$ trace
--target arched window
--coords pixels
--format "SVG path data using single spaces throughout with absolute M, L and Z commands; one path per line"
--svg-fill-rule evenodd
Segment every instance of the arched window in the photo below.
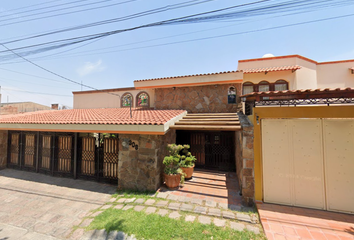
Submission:
M 126 93 L 124 94 L 123 95 L 121 99 L 121 107 L 130 107 L 130 103 L 133 108 L 133 95 L 130 93 Z
M 243 95 L 250 93 L 255 92 L 254 88 L 254 84 L 250 82 L 247 82 L 243 83 Z
M 284 80 L 277 80 L 274 85 L 274 90 L 277 91 L 282 91 L 290 89 L 288 87 L 288 82 Z
M 229 87 L 228 92 L 228 104 L 235 104 L 236 102 L 236 88 L 234 86 L 230 86 L 232 87 Z
M 258 85 L 258 91 L 261 92 L 266 92 L 270 90 L 270 87 L 269 82 L 265 81 L 261 81 Z
M 149 107 L 149 95 L 145 92 L 141 92 L 137 95 L 136 102 L 136 106 L 139 107 Z

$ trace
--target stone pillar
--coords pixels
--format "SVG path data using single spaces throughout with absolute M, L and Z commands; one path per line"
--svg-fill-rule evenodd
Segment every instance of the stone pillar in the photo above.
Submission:
M 8 137 L 8 131 L 0 131 L 0 170 L 6 168 L 7 162 L 7 155 Z
M 254 138 L 253 131 L 253 126 L 247 117 L 242 113 L 238 113 L 242 129 L 243 130 L 236 133 L 237 153 L 236 163 L 237 175 L 239 180 L 239 184 L 241 189 L 243 202 L 245 205 L 252 206 L 254 203 L 254 194 L 255 196 L 254 187 L 254 161 L 253 138 Z
M 171 130 L 164 135 L 142 135 L 120 134 L 119 153 L 118 176 L 118 189 L 127 189 L 143 191 L 149 190 L 150 191 L 155 191 L 161 186 L 161 173 L 163 169 L 163 165 L 162 163 L 163 159 L 166 154 L 166 150 L 167 144 L 175 142 L 176 137 L 175 130 Z

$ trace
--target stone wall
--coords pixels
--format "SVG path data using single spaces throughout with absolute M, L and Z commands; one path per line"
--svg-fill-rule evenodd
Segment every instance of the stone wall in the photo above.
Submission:
M 253 139 L 254 138 L 253 131 L 253 126 L 247 117 L 242 113 L 238 113 L 238 114 L 242 128 L 242 131 L 238 131 L 236 134 L 236 156 L 237 156 L 236 160 L 236 164 L 237 174 L 242 194 L 243 203 L 250 206 L 254 205 L 254 197 L 255 193 L 254 188 L 254 162 Z
M 2 169 L 6 168 L 7 162 L 7 154 L 8 136 L 8 131 L 0 131 L 0 169 Z
M 241 108 L 241 104 L 239 96 L 241 95 L 241 83 L 237 83 L 233 84 L 209 85 L 189 87 L 164 88 L 160 88 L 155 90 L 155 109 L 182 109 L 186 110 L 190 113 L 199 113 L 222 112 L 238 112 Z M 232 86 L 236 87 L 237 104 L 228 104 L 228 89 Z
M 175 130 L 170 130 L 164 135 L 138 135 L 120 134 L 119 153 L 118 180 L 118 189 L 127 189 L 143 191 L 147 190 L 154 191 L 158 189 L 162 182 L 161 174 L 163 169 L 163 165 L 162 162 L 164 157 L 167 153 L 167 144 L 176 142 L 176 134 Z M 128 145 L 130 140 L 134 145 L 138 145 L 138 151 L 132 145 Z

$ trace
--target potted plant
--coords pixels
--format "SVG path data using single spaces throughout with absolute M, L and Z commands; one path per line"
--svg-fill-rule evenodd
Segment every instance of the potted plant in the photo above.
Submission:
M 190 145 L 183 145 L 183 149 L 181 149 L 182 155 L 181 153 L 180 167 L 185 174 L 185 178 L 188 179 L 192 178 L 194 167 L 195 166 L 194 164 L 196 160 L 195 156 L 192 155 L 191 152 L 189 152 Z
M 182 175 L 182 179 L 181 179 L 181 175 L 182 171 L 179 167 L 180 163 L 180 158 L 182 157 L 178 154 L 183 148 L 183 146 L 181 145 L 172 144 L 168 144 L 169 156 L 165 156 L 163 163 L 165 166 L 164 172 L 163 174 L 165 183 L 168 188 L 177 188 L 182 180 L 182 184 L 184 180 L 184 175 Z

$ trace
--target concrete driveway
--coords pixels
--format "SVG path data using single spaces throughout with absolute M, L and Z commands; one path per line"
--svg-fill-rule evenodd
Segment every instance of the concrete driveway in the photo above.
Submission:
M 25 239 L 63 239 L 68 237 L 72 239 L 78 239 L 82 237 L 83 232 L 79 231 L 72 232 L 72 227 L 79 224 L 84 216 L 90 211 L 99 207 L 110 199 L 111 195 L 115 192 L 116 186 L 109 185 L 95 182 L 53 177 L 45 175 L 9 169 L 0 170 L 0 240 Z

